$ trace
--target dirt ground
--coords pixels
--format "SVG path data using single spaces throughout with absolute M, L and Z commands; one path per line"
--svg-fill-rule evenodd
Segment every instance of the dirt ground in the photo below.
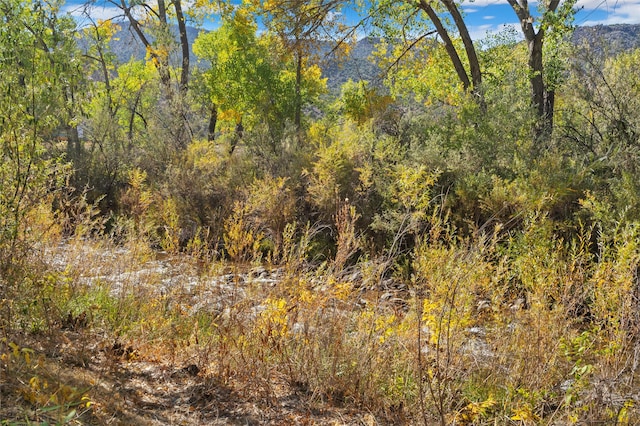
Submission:
M 127 425 L 382 425 L 372 414 L 344 403 L 336 404 L 320 400 L 282 381 L 275 380 L 271 383 L 262 383 L 240 375 L 222 383 L 213 373 L 183 359 L 160 359 L 147 348 L 136 348 L 132 345 L 109 341 L 98 335 L 72 331 L 61 331 L 53 337 L 13 336 L 21 347 L 30 347 L 37 358 L 37 371 L 24 371 L 22 375 L 7 375 L 0 388 L 0 424 L 58 424 Z M 46 409 L 53 404 L 34 404 L 28 401 L 24 389 L 31 374 L 49 382 L 50 392 L 54 392 L 57 383 L 77 390 L 88 397 L 90 407 L 75 408 L 76 415 L 61 422 L 62 415 L 72 410 L 70 405 L 65 412 Z M 5 362 L 3 375 L 7 373 L 9 367 Z

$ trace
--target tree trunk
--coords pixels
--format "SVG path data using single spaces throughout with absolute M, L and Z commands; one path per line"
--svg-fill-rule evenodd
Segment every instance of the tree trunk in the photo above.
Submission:
M 529 50 L 528 67 L 529 65 L 532 104 L 537 112 L 537 116 L 541 118 L 544 116 L 545 104 L 544 99 L 545 90 L 543 74 L 543 47 L 542 38 L 539 34 L 534 36 L 532 40 L 527 40 Z
M 167 17 L 165 0 L 158 0 L 158 15 L 159 19 L 162 23 L 166 25 L 167 23 Z
M 181 64 L 181 72 L 179 86 L 179 92 L 181 96 L 180 103 L 180 114 L 183 119 L 182 125 L 183 127 L 179 133 L 180 146 L 185 147 L 191 137 L 185 110 L 185 96 L 188 89 L 190 61 L 190 56 L 189 41 L 188 39 L 186 25 L 181 3 L 182 0 L 172 0 L 178 23 L 178 27 L 181 50 L 182 63 Z
M 530 74 L 531 96 L 531 102 L 536 114 L 536 122 L 534 130 L 534 141 L 538 151 L 540 144 L 548 140 L 551 136 L 553 128 L 553 114 L 555 97 L 553 92 L 549 93 L 547 90 L 544 79 L 543 47 L 544 33 L 542 29 L 530 40 L 527 40 L 529 51 L 529 56 L 528 65 Z
M 533 129 L 534 137 L 534 150 L 538 153 L 541 144 L 550 139 L 553 129 L 553 120 L 555 97 L 555 92 L 547 90 L 544 77 L 543 47 L 545 32 L 543 27 L 536 32 L 533 24 L 534 20 L 530 13 L 527 0 L 507 0 L 519 19 L 524 37 L 527 43 L 529 55 L 528 59 L 529 77 L 531 89 L 531 104 L 536 114 L 536 122 Z M 553 13 L 558 7 L 561 0 L 551 0 L 546 11 Z
M 67 152 L 71 159 L 76 161 L 80 159 L 82 152 L 82 148 L 79 136 L 79 132 L 77 126 L 68 126 L 65 130 L 67 137 Z
M 428 4 L 426 0 L 419 0 L 418 7 L 426 13 L 431 21 L 434 25 L 438 34 L 443 41 L 447 53 L 450 58 L 465 91 L 471 87 L 471 82 L 452 41 L 446 29 L 434 9 Z
M 294 123 L 297 135 L 295 139 L 299 140 L 299 134 L 301 130 L 301 113 L 302 105 L 301 96 L 302 74 L 302 56 L 301 47 L 297 47 L 296 52 L 296 69 L 295 92 L 295 100 Z
M 244 132 L 244 126 L 243 128 L 242 117 L 239 122 L 236 124 L 234 137 L 232 138 L 231 143 L 229 154 L 232 155 L 236 147 L 240 140 L 242 140 Z
M 133 147 L 134 131 L 135 118 L 137 109 L 141 98 L 142 91 L 141 90 L 137 92 L 134 102 L 134 104 L 130 111 L 130 117 L 127 138 L 128 141 L 126 149 L 128 155 L 132 151 Z
M 208 127 L 208 141 L 211 141 L 210 142 L 215 140 L 215 132 L 217 124 L 218 113 L 218 109 L 216 104 L 213 104 L 211 109 L 209 122 Z
M 186 91 L 188 86 L 190 62 L 190 57 L 189 44 L 185 20 L 181 5 L 181 0 L 172 0 L 175 8 L 176 16 L 178 23 L 179 35 L 181 47 L 182 59 L 182 64 L 180 84 L 180 88 L 182 92 Z
M 463 18 L 456 4 L 451 0 L 442 0 L 442 1 L 451 15 L 459 32 L 464 45 L 470 69 L 473 88 L 474 92 L 479 92 L 482 81 L 482 75 L 480 66 L 473 42 Z

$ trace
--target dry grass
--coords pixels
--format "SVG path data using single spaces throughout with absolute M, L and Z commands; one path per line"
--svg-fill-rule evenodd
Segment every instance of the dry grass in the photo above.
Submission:
M 4 378 L 0 395 L 0 416 L 6 424 L 63 423 L 78 424 L 546 424 L 589 423 L 632 424 L 639 421 L 637 376 L 638 358 L 636 303 L 636 268 L 639 257 L 633 229 L 621 230 L 605 253 L 594 256 L 588 244 L 568 246 L 550 237 L 545 220 L 532 220 L 523 234 L 506 240 L 499 235 L 462 241 L 435 229 L 414 248 L 410 280 L 384 271 L 389 262 L 352 262 L 359 243 L 353 224 L 358 216 L 347 208 L 339 215 L 337 260 L 313 267 L 305 261 L 311 230 L 285 231 L 280 248 L 282 263 L 242 266 L 185 254 L 159 257 L 139 241 L 115 245 L 107 239 L 77 239 L 42 249 L 46 267 L 13 287 L 13 298 L 3 301 L 2 369 Z

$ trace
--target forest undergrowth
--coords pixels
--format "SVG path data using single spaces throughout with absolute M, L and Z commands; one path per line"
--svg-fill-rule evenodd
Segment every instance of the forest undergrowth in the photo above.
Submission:
M 554 424 L 581 423 L 632 424 L 637 420 L 638 316 L 637 298 L 638 228 L 630 225 L 608 234 L 593 227 L 582 229 L 571 242 L 554 237 L 552 224 L 543 214 L 525 217 L 521 234 L 500 232 L 460 238 L 436 208 L 426 233 L 419 236 L 404 269 L 392 266 L 386 258 L 361 257 L 362 241 L 355 231 L 358 217 L 353 206 L 344 203 L 336 216 L 337 248 L 333 258 L 320 262 L 308 261 L 315 229 L 288 223 L 274 252 L 247 251 L 256 241 L 229 223 L 225 237 L 227 253 L 243 253 L 243 261 L 216 258 L 204 243 L 190 245 L 190 252 L 157 253 L 139 236 L 125 239 L 85 234 L 62 240 L 43 241 L 25 262 L 40 266 L 3 282 L 1 355 L 3 376 L 0 412 L 5 424 L 330 424 Z

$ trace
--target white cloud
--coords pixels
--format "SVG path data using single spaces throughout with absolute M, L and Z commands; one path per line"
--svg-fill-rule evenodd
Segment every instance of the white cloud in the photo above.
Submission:
M 472 40 L 481 40 L 486 37 L 488 33 L 494 32 L 496 25 L 487 24 L 486 25 L 482 25 L 469 27 L 469 32 Z
M 508 23 L 506 24 L 486 24 L 474 26 L 469 28 L 470 34 L 473 40 L 479 41 L 485 39 L 489 36 L 495 34 L 505 31 L 512 32 L 516 38 L 521 38 L 521 33 L 520 24 L 516 23 Z
M 508 4 L 507 0 L 470 0 L 472 1 L 467 1 L 463 3 L 463 7 L 465 11 L 469 8 L 475 8 L 489 6 L 501 5 L 505 4 L 506 5 Z
M 579 0 L 577 7 L 583 9 L 582 18 L 578 17 L 577 23 L 581 25 L 612 24 L 630 23 L 631 24 L 640 23 L 640 0 L 624 0 L 614 1 L 602 0 Z M 605 13 L 604 17 L 595 17 L 595 11 Z
M 338 20 L 342 18 L 343 14 L 342 12 L 336 11 L 329 11 L 327 15 L 327 19 L 330 21 Z
M 575 7 L 577 12 L 575 24 L 583 26 L 596 25 L 600 24 L 604 25 L 619 24 L 636 24 L 640 23 L 640 0 L 578 0 Z M 502 12 L 498 12 L 491 6 L 502 6 L 508 4 L 507 0 L 466 0 L 463 4 L 463 8 L 466 13 L 482 16 L 483 11 L 486 15 L 481 18 L 487 20 L 516 21 L 515 15 L 503 15 Z M 529 4 L 532 11 L 536 8 L 535 1 L 530 0 Z M 485 27 L 481 25 L 475 30 L 480 32 L 485 31 Z M 498 32 L 499 28 L 496 26 L 493 30 Z
M 82 26 L 89 24 L 89 15 L 94 21 L 113 19 L 118 17 L 122 17 L 122 11 L 118 8 L 114 6 L 83 5 L 82 5 L 67 5 L 62 8 L 62 13 L 67 13 L 75 18 L 79 25 Z

